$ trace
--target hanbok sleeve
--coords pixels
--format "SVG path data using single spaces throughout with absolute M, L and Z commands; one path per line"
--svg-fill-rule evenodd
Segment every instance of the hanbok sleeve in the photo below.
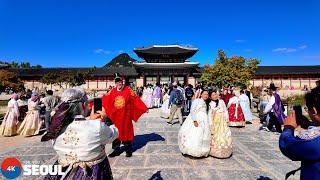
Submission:
M 224 113 L 224 117 L 227 122 L 229 121 L 229 116 L 227 108 L 225 102 L 222 100 L 219 101 L 219 106 L 220 106 Z
M 199 101 L 198 99 L 195 99 L 192 103 L 190 111 L 191 119 L 194 121 L 196 121 L 196 114 L 197 108 Z
M 17 102 L 14 102 L 13 106 L 14 112 L 17 118 L 18 117 L 20 116 L 19 107 Z
M 306 140 L 298 138 L 294 136 L 294 132 L 293 130 L 289 128 L 285 128 L 281 135 L 279 139 L 279 146 L 282 153 L 287 157 L 294 161 L 319 161 L 320 157 L 320 137 L 315 138 L 310 140 Z
M 118 130 L 114 125 L 108 126 L 104 123 L 101 122 L 100 129 L 101 144 L 107 144 L 113 142 L 118 136 Z
M 234 103 L 234 98 L 230 98 L 228 103 L 227 108 L 228 109 L 231 105 L 232 104 Z

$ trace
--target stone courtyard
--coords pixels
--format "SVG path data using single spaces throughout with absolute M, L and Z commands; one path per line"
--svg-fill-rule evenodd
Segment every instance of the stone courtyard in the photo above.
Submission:
M 179 150 L 177 140 L 177 136 L 180 126 L 178 123 L 171 126 L 166 123 L 164 119 L 160 118 L 159 109 L 152 109 L 135 124 L 135 130 L 134 153 L 131 158 L 126 158 L 124 152 L 121 156 L 109 159 L 112 169 L 114 179 L 135 179 L 139 180 L 146 179 L 150 179 L 154 180 L 159 179 L 188 179 L 192 180 L 199 179 L 229 179 L 234 180 L 245 179 L 285 179 L 286 173 L 299 167 L 299 162 L 292 162 L 282 155 L 278 147 L 278 141 L 279 135 L 269 132 L 259 130 L 260 124 L 257 120 L 243 128 L 232 128 L 233 143 L 234 149 L 233 156 L 228 159 L 217 159 L 210 157 L 199 159 L 192 159 L 182 156 Z M 0 137 L 1 148 L 0 149 L 0 163 L 5 158 L 11 156 L 18 158 L 24 164 L 29 163 L 52 164 L 56 161 L 57 157 L 51 145 L 51 142 L 41 143 L 38 136 L 27 138 L 17 136 L 8 138 Z M 27 177 L 20 176 L 19 179 L 42 179 L 42 177 L 31 176 Z M 297 174 L 288 179 L 299 179 L 299 172 Z M 108 153 L 112 150 L 109 144 L 106 149 Z M 0 179 L 4 178 L 0 174 Z

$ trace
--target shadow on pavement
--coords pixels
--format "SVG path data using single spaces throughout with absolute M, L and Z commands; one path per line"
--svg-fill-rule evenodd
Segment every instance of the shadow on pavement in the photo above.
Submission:
M 272 180 L 268 177 L 260 176 L 257 180 Z
M 133 148 L 133 152 L 135 152 L 135 151 L 140 149 L 145 146 L 148 142 L 155 141 L 165 141 L 165 137 L 164 139 L 161 135 L 155 133 L 151 133 L 149 134 L 137 135 L 134 137 Z
M 161 174 L 161 171 L 157 171 L 156 173 L 151 176 L 148 180 L 163 180 L 163 177 L 162 179 L 160 172 Z

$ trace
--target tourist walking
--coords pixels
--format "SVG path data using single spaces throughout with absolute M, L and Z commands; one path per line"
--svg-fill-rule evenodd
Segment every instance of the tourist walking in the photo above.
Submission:
M 102 102 L 103 110 L 102 114 L 104 118 L 105 114 L 119 130 L 119 135 L 118 139 L 114 140 L 112 144 L 113 152 L 108 157 L 113 157 L 118 156 L 122 153 L 120 147 L 121 143 L 125 146 L 124 148 L 126 153 L 126 157 L 131 157 L 133 151 L 132 147 L 132 143 L 134 138 L 134 131 L 133 127 L 132 120 L 137 122 L 141 115 L 148 111 L 146 106 L 136 94 L 129 87 L 124 85 L 122 80 L 118 73 L 115 73 L 115 80 L 116 86 L 109 93 L 102 97 Z
M 18 99 L 18 95 L 14 93 L 15 94 L 12 94 L 11 98 L 7 105 L 8 109 L 4 117 L 4 118 L 0 127 L 0 135 L 5 136 L 13 136 L 17 134 L 17 127 L 19 115 L 19 109 L 17 101 Z
M 208 99 L 209 97 L 208 90 L 204 90 L 201 94 L 201 99 L 195 99 L 192 104 L 191 111 L 190 113 L 181 127 L 178 134 L 178 140 L 179 148 L 183 155 L 189 155 L 195 157 L 207 157 L 209 153 L 210 149 L 210 145 L 211 137 L 209 121 L 208 116 L 209 107 L 209 103 Z
M 62 103 L 57 107 L 48 131 L 40 140 L 42 141 L 54 140 L 53 148 L 56 152 L 58 156 L 58 161 L 56 161 L 55 165 L 61 165 L 65 175 L 48 175 L 43 179 L 52 179 L 56 180 L 61 179 L 90 179 L 95 180 L 104 179 L 109 180 L 113 179 L 111 168 L 105 151 L 105 145 L 112 142 L 116 138 L 118 137 L 118 130 L 114 125 L 108 126 L 104 123 L 104 119 L 101 119 L 101 115 L 92 113 L 90 118 L 90 112 L 87 100 L 88 99 L 84 91 L 80 89 L 72 88 L 64 91 L 62 95 Z
M 269 119 L 268 115 L 264 115 L 263 112 L 271 97 L 268 92 L 267 88 L 263 88 L 261 94 L 259 98 L 259 113 L 260 121 L 261 123 L 265 123 L 265 125 L 266 127 L 269 121 Z
M 209 154 L 214 157 L 221 158 L 227 158 L 231 156 L 233 151 L 232 146 L 232 142 L 231 131 L 229 127 L 228 126 L 228 112 L 225 104 L 223 100 L 219 99 L 219 92 L 215 89 L 214 88 L 210 96 L 211 98 L 209 116 L 209 120 L 212 138 L 211 139 L 211 145 L 210 152 Z
M 43 103 L 45 107 L 45 126 L 48 131 L 48 127 L 49 128 L 51 121 L 51 116 L 50 114 L 54 107 L 58 105 L 59 101 L 58 97 L 54 96 L 53 95 L 53 91 L 51 90 L 49 90 L 45 93 L 47 93 L 47 96 L 43 99 Z
M 239 97 L 240 105 L 243 111 L 246 123 L 252 123 L 252 114 L 250 106 L 250 101 L 248 97 L 245 93 L 244 90 L 240 90 L 240 95 Z
M 42 123 L 40 116 L 40 111 L 39 113 L 40 108 L 39 103 L 39 96 L 36 94 L 34 92 L 31 98 L 28 103 L 28 111 L 26 116 L 20 126 L 18 130 L 18 134 L 25 136 L 30 136 L 37 135 L 39 134 Z
M 245 119 L 242 108 L 241 108 L 239 96 L 240 96 L 240 92 L 238 91 L 233 91 L 234 95 L 233 97 L 229 99 L 227 107 L 228 108 L 229 120 L 229 126 L 234 127 L 244 127 L 245 125 Z
M 170 115 L 168 120 L 167 123 L 173 125 L 172 121 L 175 116 L 176 113 L 177 115 L 181 126 L 183 122 L 182 113 L 181 108 L 182 110 L 183 101 L 184 101 L 182 92 L 178 89 L 177 83 L 174 82 L 173 85 L 173 89 L 170 94 L 169 104 L 170 110 Z
M 281 99 L 278 93 L 277 92 L 277 87 L 273 84 L 275 83 L 271 83 L 268 89 L 272 94 L 270 100 L 266 106 L 265 111 L 264 109 L 264 114 L 268 114 L 270 118 L 269 120 L 269 124 L 268 124 L 266 129 L 267 131 L 271 131 L 273 127 L 274 125 L 275 127 L 277 132 L 280 133 L 282 132 L 281 124 L 282 126 L 283 122 L 283 121 L 286 117 L 284 113 L 284 107 L 282 103 Z

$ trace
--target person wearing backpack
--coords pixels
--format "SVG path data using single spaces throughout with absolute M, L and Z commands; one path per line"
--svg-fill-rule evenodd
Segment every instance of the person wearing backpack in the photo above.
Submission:
M 170 110 L 170 114 L 169 118 L 167 122 L 168 124 L 173 125 L 172 121 L 174 116 L 176 112 L 180 123 L 181 126 L 183 122 L 181 109 L 182 107 L 184 98 L 182 93 L 181 91 L 177 89 L 177 83 L 173 83 L 173 89 L 170 94 L 169 104 Z
M 187 88 L 185 90 L 186 101 L 184 111 L 184 116 L 188 116 L 190 112 L 191 105 L 192 99 L 194 95 L 193 86 L 190 84 L 188 84 Z

